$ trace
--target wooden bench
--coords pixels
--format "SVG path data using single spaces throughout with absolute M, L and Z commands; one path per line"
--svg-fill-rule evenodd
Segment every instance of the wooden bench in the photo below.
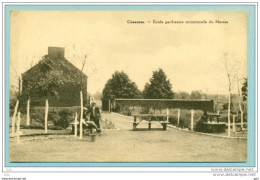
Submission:
M 94 127 L 95 126 L 93 121 L 83 121 L 82 125 L 83 135 L 84 133 L 85 128 L 86 129 L 90 129 L 90 130 L 92 134 L 92 127 Z M 74 131 L 76 127 L 77 129 L 77 135 L 78 135 L 80 130 L 79 129 L 79 121 L 77 121 L 75 126 L 75 122 L 69 124 L 72 126 L 72 134 L 74 134 Z
M 76 125 L 78 127 L 79 121 L 77 121 L 75 126 L 75 124 L 75 122 L 69 124 L 72 126 L 72 130 L 71 134 L 74 134 L 75 127 Z
M 167 124 L 169 124 L 168 120 L 167 122 L 167 116 L 168 118 L 170 117 L 174 117 L 170 115 L 156 114 L 135 114 L 137 115 L 132 115 L 134 116 L 133 129 L 134 131 L 137 130 L 137 126 L 145 119 L 142 118 L 149 118 L 145 120 L 149 121 L 148 122 L 148 130 L 151 130 L 151 122 L 154 121 L 158 121 L 162 126 L 164 131 L 165 130 L 167 129 Z M 139 122 L 137 122 L 137 119 L 139 119 Z

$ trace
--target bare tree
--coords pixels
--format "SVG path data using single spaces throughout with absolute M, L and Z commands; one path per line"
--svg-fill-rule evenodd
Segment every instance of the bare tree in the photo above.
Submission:
M 27 105 L 27 112 L 26 125 L 30 125 L 30 104 L 31 100 L 30 95 L 30 90 L 29 91 L 28 89 L 27 96 L 28 96 Z M 30 69 L 33 67 L 34 63 L 34 59 L 33 59 L 30 64 L 29 70 Z M 32 88 L 30 86 L 30 82 L 28 85 L 28 87 L 29 89 Z M 35 56 L 34 57 L 35 59 Z
M 82 46 L 77 46 L 77 48 L 75 44 L 73 44 L 72 47 L 73 51 L 72 56 L 72 62 L 76 65 L 81 69 L 81 73 L 79 81 L 80 81 L 80 104 L 81 108 L 80 112 L 80 120 L 79 124 L 80 128 L 80 135 L 79 139 L 82 139 L 83 131 L 82 127 L 83 119 L 83 78 L 85 70 L 84 69 L 87 62 L 87 56 L 84 52 L 86 51 L 82 49 Z M 83 58 L 82 55 L 82 54 L 84 54 Z M 81 62 L 80 66 L 79 63 L 79 62 Z
M 82 139 L 83 129 L 82 130 L 83 115 L 83 74 L 84 68 L 86 63 L 87 55 L 85 55 L 83 60 L 82 62 L 81 75 L 81 79 L 80 84 L 81 82 L 80 87 L 80 101 L 81 107 L 80 122 L 80 137 L 78 138 Z
M 15 120 L 18 109 L 19 103 L 20 91 L 21 87 L 20 89 L 21 83 L 21 79 L 19 76 L 18 81 L 18 92 L 16 100 L 16 103 L 12 119 L 12 128 L 11 135 L 14 136 L 15 134 Z
M 224 54 L 224 65 L 226 73 L 228 80 L 228 135 L 230 138 L 230 122 L 231 106 L 231 99 L 232 89 L 233 75 L 233 71 L 235 67 L 235 66 L 230 63 L 227 58 L 228 54 L 229 53 L 224 53 L 223 56 Z
M 12 66 L 15 73 L 18 79 L 18 91 L 19 92 L 15 93 L 16 99 L 16 104 L 14 110 L 14 112 L 12 118 L 12 126 L 11 135 L 14 136 L 15 134 L 15 123 L 16 115 L 18 110 L 19 104 L 20 93 L 21 87 L 20 88 L 21 84 L 21 78 L 13 64 L 10 62 L 11 66 Z
M 239 99 L 239 107 L 241 114 L 240 113 L 241 117 L 240 115 L 241 119 L 241 129 L 243 129 L 243 111 L 241 103 L 242 99 L 241 86 L 240 88 L 241 81 L 245 78 L 240 78 L 237 74 L 236 76 L 237 90 L 238 91 Z
M 237 60 L 236 61 L 234 57 L 234 61 L 233 59 L 232 63 L 233 64 L 229 63 L 231 76 L 234 83 L 234 89 L 235 87 L 236 85 L 237 90 L 233 89 L 235 90 L 233 91 L 237 91 L 238 97 L 238 105 L 240 113 L 241 125 L 242 130 L 243 128 L 243 116 L 242 99 L 243 99 L 242 96 L 241 88 L 242 82 L 244 79 L 244 77 L 242 69 L 241 62 Z M 239 117 L 237 111 L 237 118 Z

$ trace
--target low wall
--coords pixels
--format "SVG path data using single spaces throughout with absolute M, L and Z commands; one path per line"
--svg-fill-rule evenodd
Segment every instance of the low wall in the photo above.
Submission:
M 117 106 L 123 107 L 124 106 L 133 106 L 150 107 L 158 109 L 174 108 L 185 109 L 203 110 L 210 111 L 214 111 L 214 101 L 212 100 L 185 100 L 165 99 L 122 99 L 116 98 L 114 101 L 114 105 Z

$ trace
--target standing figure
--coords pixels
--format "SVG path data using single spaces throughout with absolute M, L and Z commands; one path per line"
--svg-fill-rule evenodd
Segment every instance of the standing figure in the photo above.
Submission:
M 99 123 L 101 116 L 100 111 L 98 107 L 96 107 L 96 103 L 94 101 L 93 103 L 92 101 L 91 106 L 86 112 L 86 114 L 89 114 L 90 112 L 90 121 L 93 121 L 94 122 L 96 126 L 97 132 L 101 132 L 100 125 L 100 121 Z
M 206 110 L 204 110 L 204 112 L 201 118 L 201 119 L 203 122 L 207 122 L 208 120 L 208 115 Z

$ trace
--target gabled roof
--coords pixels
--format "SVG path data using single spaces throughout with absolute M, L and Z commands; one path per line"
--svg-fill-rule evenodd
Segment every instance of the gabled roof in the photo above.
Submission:
M 22 74 L 23 80 L 30 79 L 30 80 L 35 79 L 37 79 L 37 75 L 40 74 L 44 73 L 44 71 L 51 70 L 51 69 L 61 71 L 65 79 L 66 79 L 66 77 L 69 82 L 69 79 L 80 79 L 81 77 L 81 70 L 80 70 L 70 62 L 66 59 L 63 57 L 55 57 L 47 55 L 45 55 L 37 64 Z M 83 73 L 83 78 L 87 79 L 87 75 Z M 68 77 L 69 77 L 71 78 L 67 78 Z

